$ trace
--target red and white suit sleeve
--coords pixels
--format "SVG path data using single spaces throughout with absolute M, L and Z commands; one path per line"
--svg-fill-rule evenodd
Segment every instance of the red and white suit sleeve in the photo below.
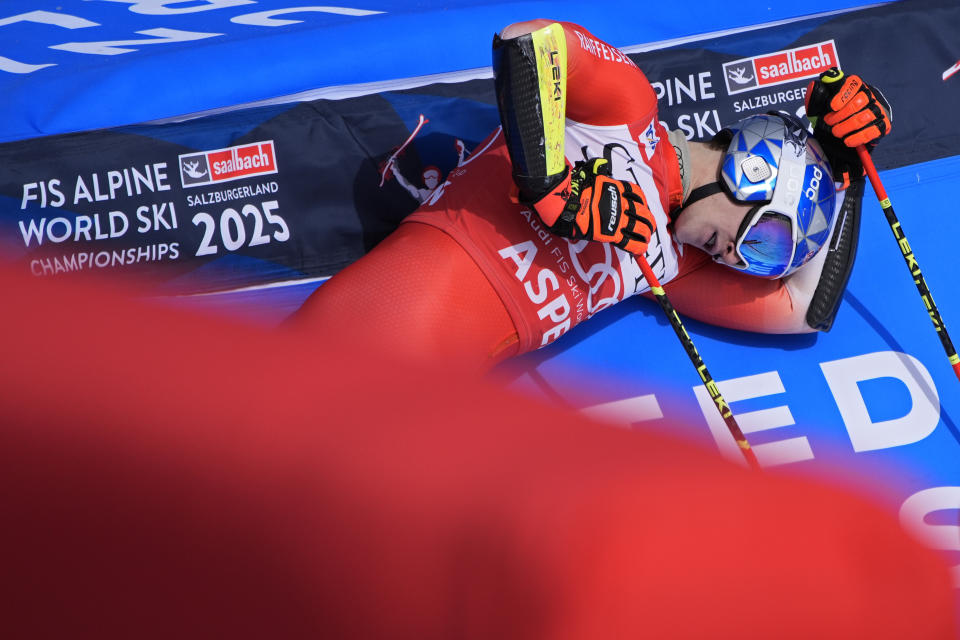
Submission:
M 657 109 L 657 97 L 647 78 L 628 56 L 594 36 L 588 31 L 573 23 L 562 23 L 566 37 L 568 56 L 568 82 L 567 117 L 575 121 L 600 126 L 614 126 L 649 118 Z
M 600 126 L 614 126 L 637 121 L 656 109 L 657 97 L 642 71 L 623 53 L 599 39 L 579 25 L 568 22 L 559 22 L 564 30 L 567 48 L 567 117 L 575 121 Z M 556 21 L 540 19 L 512 25 L 503 31 L 506 37 L 512 37 L 548 26 Z
M 813 332 L 806 322 L 806 312 L 822 266 L 822 255 L 788 278 L 772 280 L 746 275 L 714 262 L 705 253 L 688 248 L 681 260 L 680 275 L 663 287 L 677 311 L 685 315 L 713 325 L 753 332 L 773 334 L 786 334 Z
M 644 161 L 652 168 L 654 185 L 641 186 L 647 198 L 657 198 L 666 214 L 682 204 L 683 193 L 679 165 L 673 147 L 665 143 L 668 133 L 659 120 L 657 95 L 643 71 L 625 54 L 601 40 L 582 27 L 573 23 L 561 22 L 566 37 L 567 53 L 568 88 L 566 113 L 568 120 L 596 127 L 629 127 L 632 141 L 644 139 L 664 140 L 662 144 L 652 146 Z M 549 21 L 536 21 L 543 27 Z M 573 150 L 567 148 L 568 159 Z M 624 174 L 620 179 L 630 179 Z

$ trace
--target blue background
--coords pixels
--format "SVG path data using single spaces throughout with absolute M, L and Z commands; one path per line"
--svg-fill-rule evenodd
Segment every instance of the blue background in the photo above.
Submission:
M 222 6 L 225 0 L 167 2 L 164 16 L 132 12 L 133 3 L 105 0 L 7 0 L 0 5 L 0 55 L 24 64 L 54 64 L 26 75 L 0 71 L 0 142 L 44 135 L 126 125 L 282 96 L 324 87 L 410 77 L 489 66 L 490 35 L 511 22 L 540 16 L 594 25 L 612 45 L 630 46 L 864 5 L 852 0 L 808 0 L 804 2 L 747 3 L 731 12 L 726 4 L 699 0 L 687 3 L 679 16 L 672 4 L 613 0 L 603 3 L 599 12 L 593 3 L 579 1 L 375 0 L 339 2 L 335 5 L 384 12 L 361 17 L 312 12 L 280 17 L 302 21 L 298 24 L 270 27 L 232 23 L 230 18 L 258 12 L 313 4 L 288 0 L 260 0 L 234 6 Z M 136 32 L 159 28 L 221 34 L 190 42 L 127 46 L 135 51 L 114 55 L 96 55 L 49 48 L 65 43 L 151 39 Z M 22 21 L 3 25 L 6 19 L 33 11 L 44 11 L 79 17 L 99 25 L 73 29 Z

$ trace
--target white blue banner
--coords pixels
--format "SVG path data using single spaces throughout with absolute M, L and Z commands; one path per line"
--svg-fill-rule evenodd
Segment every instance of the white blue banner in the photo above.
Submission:
M 698 0 L 686 4 L 680 17 L 672 6 L 612 0 L 600 6 L 573 0 L 486 1 L 468 0 L 348 0 L 331 6 L 293 0 L 5 0 L 0 8 L 0 142 L 144 122 L 289 95 L 325 87 L 356 84 L 488 67 L 491 34 L 513 21 L 546 16 L 591 25 L 614 45 L 628 46 L 741 27 L 863 5 L 855 0 L 810 0 L 801 4 L 780 2 L 741 6 L 733 12 L 721 3 Z

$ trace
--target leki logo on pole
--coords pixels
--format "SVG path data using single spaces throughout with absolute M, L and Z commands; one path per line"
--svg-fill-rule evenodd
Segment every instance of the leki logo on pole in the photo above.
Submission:
M 840 67 L 834 41 L 830 40 L 810 45 L 732 61 L 723 65 L 724 77 L 729 95 L 817 76 L 823 71 L 834 66 Z

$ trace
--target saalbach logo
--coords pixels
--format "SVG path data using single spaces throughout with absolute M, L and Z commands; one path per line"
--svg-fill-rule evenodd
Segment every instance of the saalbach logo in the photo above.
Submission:
M 806 46 L 737 60 L 725 63 L 723 68 L 728 94 L 732 95 L 741 92 L 772 86 L 816 76 L 830 67 L 840 66 L 834 41 L 830 40 Z
M 179 162 L 182 185 L 186 188 L 206 185 L 256 176 L 277 173 L 277 167 L 273 140 L 208 151 L 179 155 Z

